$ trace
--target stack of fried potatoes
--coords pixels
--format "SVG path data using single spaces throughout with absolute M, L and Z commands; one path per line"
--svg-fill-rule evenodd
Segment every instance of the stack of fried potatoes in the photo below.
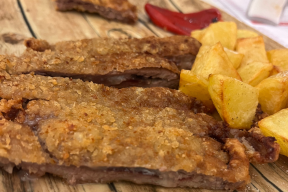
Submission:
M 228 124 L 231 128 L 242 129 L 248 129 L 252 126 L 258 104 L 260 103 L 263 111 L 270 115 L 257 123 L 265 136 L 272 136 L 276 138 L 281 147 L 281 153 L 288 156 L 288 111 L 287 107 L 288 93 L 288 49 L 281 49 L 266 51 L 263 37 L 252 31 L 237 29 L 237 25 L 232 22 L 217 22 L 202 30 L 193 31 L 191 35 L 202 43 L 201 47 L 191 70 L 181 70 L 179 89 L 187 95 L 195 97 L 200 100 L 212 111 L 216 111 L 215 114 Z

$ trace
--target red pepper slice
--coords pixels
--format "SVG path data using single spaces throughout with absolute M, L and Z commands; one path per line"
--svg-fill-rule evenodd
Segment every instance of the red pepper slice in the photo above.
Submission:
M 145 9 L 150 18 L 154 24 L 166 30 L 173 32 L 177 34 L 190 36 L 191 32 L 192 31 L 198 29 L 202 29 L 206 27 L 211 23 L 216 22 L 221 20 L 221 14 L 219 10 L 215 9 L 209 9 L 194 13 L 185 14 L 181 13 L 175 12 L 155 6 L 148 3 L 145 5 Z

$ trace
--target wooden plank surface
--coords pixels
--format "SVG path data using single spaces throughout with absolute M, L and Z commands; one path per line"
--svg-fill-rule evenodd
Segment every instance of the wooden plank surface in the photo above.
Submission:
M 75 12 L 59 12 L 55 11 L 55 3 L 51 0 L 42 0 L 41 3 L 37 0 L 19 0 L 23 8 L 24 13 L 34 33 L 37 38 L 44 39 L 52 43 L 60 41 L 88 38 L 98 37 L 97 33 L 94 30 L 86 20 L 83 14 Z
M 31 34 L 25 22 L 20 9 L 17 2 L 17 1 L 12 0 L 14 1 L 0 1 L 0 8 L 1 6 L 0 13 L 0 32 L 2 40 L 4 40 L 3 37 L 5 37 L 5 34 L 13 34 L 21 36 L 25 38 L 26 36 L 26 38 L 31 36 Z
M 22 43 L 24 39 L 32 36 L 25 22 L 20 9 L 16 0 L 12 0 L 14 1 L 0 1 L 0 55 L 1 53 L 6 54 L 15 53 L 19 55 L 24 49 L 24 47 Z
M 137 22 L 135 25 L 131 25 L 123 23 L 112 21 L 108 21 L 105 19 L 94 14 L 85 14 L 87 20 L 96 32 L 100 37 L 124 38 L 129 38 L 133 37 L 140 38 L 147 36 L 154 36 L 154 33 L 147 28 L 141 22 Z
M 134 25 L 130 25 L 112 21 L 108 21 L 96 15 L 73 12 L 57 12 L 54 8 L 54 2 L 51 0 L 42 0 L 40 4 L 38 0 L 10 0 L 8 1 L 0 1 L 0 54 L 7 53 L 20 53 L 23 48 L 22 42 L 24 38 L 33 36 L 47 40 L 51 43 L 59 41 L 77 39 L 97 37 L 112 37 L 116 38 L 137 37 L 139 38 L 153 35 L 162 37 L 172 35 L 171 33 L 163 30 L 152 24 L 145 12 L 144 6 L 147 1 L 130 0 L 130 2 L 136 5 L 138 9 L 139 22 Z M 166 188 L 148 185 L 138 185 L 127 182 L 116 182 L 109 187 L 107 184 L 89 184 L 69 186 L 61 179 L 48 174 L 36 180 L 27 180 L 21 172 L 15 170 L 13 174 L 9 174 L 4 171 L 0 171 L 0 192 L 12 191 L 23 192 L 37 191 L 42 192 L 71 192 L 93 192 L 108 192 L 112 191 L 123 192 L 211 192 L 211 190 L 199 189 L 177 188 Z M 247 187 L 245 191 L 263 191 L 288 191 L 288 157 L 280 156 L 279 160 L 274 163 L 263 165 L 250 165 L 250 172 L 253 181 Z M 198 0 L 149 0 L 149 3 L 168 9 L 185 13 L 201 10 L 212 7 Z M 223 20 L 237 22 L 238 28 L 254 30 L 227 14 L 222 11 Z M 284 47 L 274 41 L 264 36 L 267 50 Z
M 28 179 L 24 176 L 26 175 L 20 171 L 14 170 L 13 174 L 10 174 L 4 171 L 5 170 L 0 170 L 0 191 L 3 192 L 59 192 L 96 192 L 94 191 L 101 192 L 112 192 L 107 184 L 88 184 L 68 185 L 61 179 L 48 174 L 40 178 L 36 179 Z

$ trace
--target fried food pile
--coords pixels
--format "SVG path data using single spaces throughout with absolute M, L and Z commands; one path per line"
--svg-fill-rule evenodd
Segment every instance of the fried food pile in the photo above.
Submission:
M 267 114 L 271 116 L 261 120 L 258 124 L 260 128 L 266 136 L 276 137 L 281 147 L 281 154 L 288 156 L 288 147 L 287 143 L 288 135 L 286 125 L 288 121 L 286 114 L 287 113 L 288 89 L 288 49 L 286 48 L 271 50 L 266 50 L 263 37 L 252 31 L 248 30 L 238 29 L 235 23 L 231 22 L 217 22 L 202 30 L 192 31 L 191 36 L 199 40 L 202 44 L 193 66 L 191 70 L 181 71 L 180 78 L 180 85 L 179 89 L 188 95 L 195 97 L 203 102 L 212 112 L 216 108 L 219 115 L 230 127 L 240 129 L 249 129 L 254 126 L 253 119 L 258 103 L 261 105 L 261 109 Z M 193 91 L 197 89 L 202 91 Z
M 40 176 L 49 173 L 64 178 L 69 184 L 90 182 L 103 183 L 123 180 L 141 184 L 152 184 L 167 187 L 188 187 L 214 189 L 243 189 L 250 181 L 249 162 L 260 163 L 275 162 L 278 158 L 280 148 L 273 137 L 265 137 L 257 127 L 250 130 L 230 129 L 228 122 L 218 121 L 208 115 L 212 111 L 204 103 L 177 90 L 157 86 L 143 87 L 130 84 L 121 89 L 91 82 L 88 75 L 104 78 L 106 74 L 116 74 L 139 69 L 133 65 L 125 66 L 125 62 L 132 63 L 142 63 L 144 67 L 151 66 L 159 73 L 157 79 L 163 73 L 162 69 L 174 71 L 179 70 L 174 62 L 167 59 L 189 57 L 197 54 L 199 43 L 193 38 L 176 36 L 168 38 L 152 38 L 121 40 L 105 39 L 96 39 L 68 42 L 61 42 L 55 45 L 51 45 L 42 40 L 31 39 L 26 41 L 27 49 L 20 57 L 8 55 L 0 56 L 0 95 L 2 99 L 0 103 L 0 164 L 6 171 L 11 172 L 15 166 L 31 174 Z M 258 123 L 262 113 L 259 107 L 259 115 L 254 114 L 254 122 Z M 155 67 L 161 59 L 161 66 Z M 129 70 L 120 70 L 121 66 Z M 119 59 L 113 60 L 116 54 Z M 145 46 L 136 46 L 140 43 Z M 188 63 L 193 63 L 191 58 Z M 174 47 L 177 41 L 178 47 Z M 173 46 L 169 45 L 170 40 Z M 189 47 L 190 42 L 193 46 Z
M 75 41 L 60 42 L 54 45 L 49 44 L 43 40 L 31 39 L 24 41 L 28 49 L 19 57 L 11 56 L 1 56 L 3 61 L 7 60 L 7 69 L 10 74 L 26 74 L 32 72 L 43 75 L 77 78 L 96 83 L 119 88 L 135 86 L 142 87 L 161 87 L 178 88 L 180 70 L 190 68 L 201 45 L 198 41 L 191 37 L 177 36 L 166 38 L 147 37 L 142 39 L 102 39 L 98 38 Z

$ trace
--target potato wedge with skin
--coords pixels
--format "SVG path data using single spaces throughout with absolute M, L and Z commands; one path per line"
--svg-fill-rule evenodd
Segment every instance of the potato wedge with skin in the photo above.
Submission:
M 180 74 L 179 90 L 189 96 L 194 97 L 203 102 L 203 103 L 211 112 L 215 110 L 215 108 L 211 98 L 208 91 L 208 81 L 198 76 L 193 74 L 190 70 L 182 70 Z
M 242 67 L 249 63 L 254 62 L 259 62 L 268 63 L 269 61 L 266 54 L 264 41 L 263 38 L 264 37 L 259 36 L 258 37 L 250 38 L 238 39 L 237 42 L 236 47 L 236 51 L 239 53 L 244 54 L 240 67 Z
M 288 109 L 282 109 L 282 110 L 278 112 L 273 115 L 267 117 L 258 122 L 258 125 L 262 132 L 265 136 L 275 137 L 277 141 L 277 142 L 280 146 L 280 154 L 287 156 L 288 156 L 288 131 L 287 127 L 288 123 Z
M 271 77 L 265 79 L 256 86 L 256 87 L 259 91 L 259 102 L 263 111 L 268 114 L 271 115 L 281 110 L 282 109 L 287 107 L 288 93 L 288 71 L 284 71 L 276 75 L 270 76 Z
M 200 39 L 200 43 L 201 41 L 202 45 L 213 45 L 219 42 L 225 47 L 229 49 L 234 50 L 236 44 L 237 34 L 237 27 L 236 23 L 232 22 L 216 22 L 218 23 L 213 23 L 208 26 L 203 33 L 201 38 Z
M 238 72 L 241 77 L 242 81 L 251 85 L 254 86 L 258 85 L 260 82 L 270 76 L 271 73 L 273 69 L 273 65 L 269 63 L 256 62 L 252 62 L 237 69 Z
M 226 48 L 224 48 L 224 50 L 226 53 L 229 59 L 233 65 L 233 66 L 235 69 L 239 68 L 240 65 L 244 56 L 244 55 L 234 51 L 230 50 Z
M 267 56 L 270 62 L 276 67 L 275 69 L 278 73 L 284 71 L 288 70 L 288 49 L 278 49 L 276 50 L 272 50 L 267 52 Z
M 240 29 L 238 29 L 237 32 L 237 39 L 244 38 L 248 38 L 260 36 L 258 34 L 250 30 Z
M 257 89 L 245 83 L 233 78 L 221 75 L 209 75 L 209 81 L 208 90 L 214 104 L 220 116 L 225 122 L 229 124 L 229 127 L 239 129 L 247 129 L 251 128 L 252 122 L 255 116 L 256 110 L 258 103 L 258 94 L 259 94 Z
M 201 46 L 191 70 L 193 74 L 197 75 L 207 80 L 210 74 L 220 74 L 232 77 L 241 80 L 241 79 L 237 71 L 233 66 L 222 46 L 220 43 L 218 43 L 212 46 Z

